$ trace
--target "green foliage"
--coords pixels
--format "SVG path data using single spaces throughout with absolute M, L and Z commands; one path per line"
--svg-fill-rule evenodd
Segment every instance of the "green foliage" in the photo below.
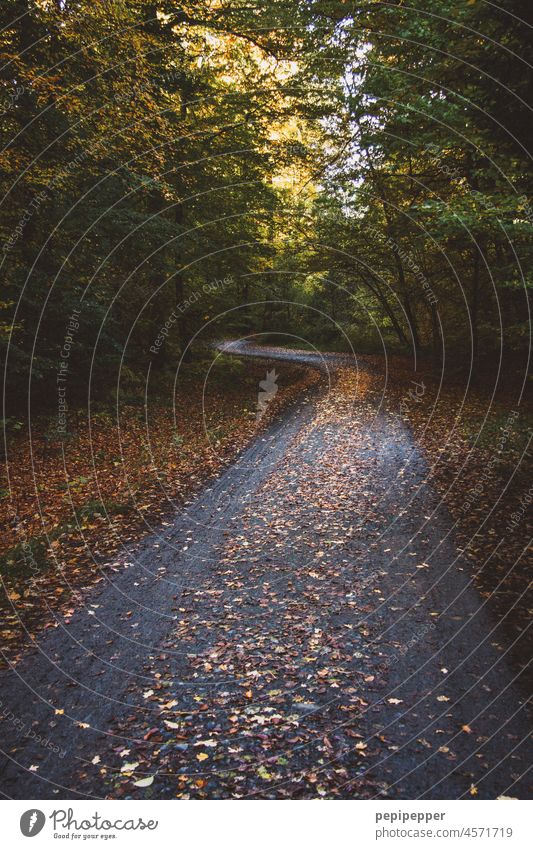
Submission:
M 18 416 L 28 385 L 36 407 L 57 404 L 57 372 L 65 361 L 70 409 L 86 400 L 111 404 L 118 386 L 128 404 L 143 394 L 149 368 L 151 386 L 166 385 L 163 375 L 176 369 L 215 337 L 280 331 L 288 342 L 302 336 L 323 346 L 381 351 L 383 345 L 478 357 L 507 348 L 521 355 L 527 348 L 527 299 L 532 280 L 533 183 L 528 152 L 531 70 L 526 61 L 526 0 L 506 0 L 500 4 L 433 2 L 347 4 L 338 0 L 277 0 L 263 4 L 128 0 L 112 3 L 5 0 L 0 11 L 0 45 L 6 59 L 0 72 L 2 208 L 0 230 L 3 288 L 0 304 L 0 350 L 5 361 L 8 416 Z
M 497 8 L 478 3 L 459 5 L 448 0 L 427 4 L 416 0 L 408 5 L 364 2 L 349 10 L 337 5 L 338 40 L 344 51 L 344 99 L 331 121 L 337 132 L 335 153 L 321 178 L 324 189 L 316 198 L 307 231 L 312 233 L 316 247 L 310 258 L 314 269 L 326 271 L 329 282 L 318 285 L 314 301 L 340 317 L 352 338 L 368 336 L 372 325 L 390 346 L 392 332 L 401 346 L 474 358 L 498 353 L 501 348 L 527 353 L 528 299 L 533 277 L 532 169 L 527 147 L 533 72 L 525 60 L 527 52 L 526 2 L 508 0 Z
M 235 303 L 236 283 L 210 290 L 206 285 L 228 276 L 254 272 L 269 252 L 264 236 L 275 200 L 271 177 L 275 166 L 268 148 L 270 123 L 282 109 L 274 105 L 284 81 L 275 74 L 276 61 L 289 54 L 295 37 L 285 23 L 298 24 L 300 3 L 274 3 L 262 10 L 237 1 L 227 9 L 203 0 L 180 3 L 127 0 L 110 4 L 82 0 L 76 4 L 6 0 L 0 13 L 0 43 L 7 60 L 0 74 L 0 93 L 4 107 L 0 169 L 4 200 L 0 224 L 4 285 L 0 307 L 0 346 L 7 365 L 8 403 L 26 404 L 21 385 L 29 384 L 36 404 L 53 404 L 65 337 L 73 335 L 68 363 L 68 396 L 71 407 L 91 395 L 108 400 L 121 380 L 128 398 L 141 389 L 149 362 L 158 367 L 176 360 L 210 312 Z M 175 307 L 185 305 L 155 356 L 150 350 Z M 68 323 L 74 309 L 80 311 L 73 331 Z

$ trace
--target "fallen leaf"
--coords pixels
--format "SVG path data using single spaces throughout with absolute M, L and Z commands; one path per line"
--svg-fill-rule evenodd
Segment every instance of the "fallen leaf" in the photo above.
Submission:
M 123 764 L 120 771 L 124 773 L 125 772 L 132 772 L 139 766 L 139 762 L 128 762 L 124 764 Z
M 134 786 L 144 788 L 152 785 L 154 780 L 154 776 L 149 776 L 147 777 L 133 782 Z

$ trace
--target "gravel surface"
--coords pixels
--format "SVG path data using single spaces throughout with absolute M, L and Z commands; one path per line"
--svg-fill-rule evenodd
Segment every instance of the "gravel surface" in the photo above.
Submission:
M 283 360 L 319 367 L 325 378 L 285 411 L 204 493 L 156 533 L 128 549 L 105 573 L 107 581 L 87 597 L 84 607 L 44 635 L 35 651 L 2 675 L 2 793 L 13 798 L 157 797 L 164 798 L 489 798 L 530 796 L 528 745 L 531 726 L 524 691 L 510 662 L 504 635 L 477 589 L 454 541 L 451 519 L 429 484 L 427 464 L 402 419 L 384 405 L 382 393 L 363 365 L 344 355 L 326 355 L 221 342 L 224 352 L 279 361 L 279 381 L 283 379 Z M 148 789 L 134 782 L 154 776 Z

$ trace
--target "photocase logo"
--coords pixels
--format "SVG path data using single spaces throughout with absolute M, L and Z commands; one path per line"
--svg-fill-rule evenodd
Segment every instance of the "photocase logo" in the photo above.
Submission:
M 41 831 L 45 824 L 46 820 L 45 814 L 41 810 L 35 809 L 30 809 L 22 814 L 20 821 L 20 828 L 23 835 L 27 837 L 32 837 L 37 835 Z
M 256 413 L 256 421 L 260 420 L 266 411 L 268 405 L 276 395 L 278 391 L 277 379 L 279 375 L 277 375 L 275 369 L 274 369 L 266 373 L 266 379 L 259 382 L 260 390 L 258 394 Z

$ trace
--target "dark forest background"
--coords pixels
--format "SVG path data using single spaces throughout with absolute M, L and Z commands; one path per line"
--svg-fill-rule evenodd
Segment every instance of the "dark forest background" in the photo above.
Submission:
M 526 370 L 530 344 L 528 295 L 532 274 L 531 65 L 526 61 L 530 39 L 528 0 L 506 0 L 497 4 L 444 0 L 378 3 L 307 0 L 156 2 L 125 0 L 91 2 L 6 0 L 0 6 L 2 187 L 0 331 L 8 420 L 31 397 L 34 411 L 56 403 L 56 379 L 66 336 L 73 330 L 69 360 L 70 404 L 88 396 L 109 401 L 119 387 L 132 398 L 141 390 L 148 365 L 157 373 L 172 372 L 182 356 L 194 363 L 212 339 L 278 331 L 328 350 L 415 353 L 435 365 L 476 370 L 503 362 L 503 373 Z

